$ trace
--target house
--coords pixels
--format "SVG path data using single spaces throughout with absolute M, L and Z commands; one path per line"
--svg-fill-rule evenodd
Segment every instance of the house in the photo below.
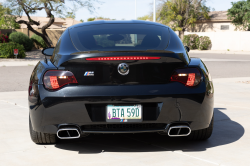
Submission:
M 72 18 L 60 18 L 56 17 L 54 23 L 47 29 L 64 29 L 76 24 L 81 23 L 81 21 L 77 21 Z M 39 26 L 35 25 L 32 25 L 33 28 L 37 29 L 41 29 L 49 20 L 49 18 L 45 17 L 31 16 L 31 20 L 32 18 L 33 20 L 38 22 L 39 20 L 40 24 Z M 18 16 L 17 21 L 19 20 L 23 20 L 28 21 L 28 17 L 26 16 L 22 16 L 21 18 L 19 17 Z M 20 28 L 23 29 L 21 28 L 26 28 L 28 27 L 24 24 L 20 24 Z
M 233 31 L 235 30 L 235 26 L 233 25 L 231 20 L 229 20 L 227 15 L 227 11 L 214 11 L 209 13 L 210 19 L 208 20 L 202 18 L 195 22 L 195 26 L 193 27 L 188 28 L 187 32 L 224 32 Z

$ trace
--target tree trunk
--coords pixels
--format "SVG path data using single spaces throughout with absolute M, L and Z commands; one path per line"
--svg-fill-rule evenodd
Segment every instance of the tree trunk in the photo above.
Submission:
M 53 24 L 54 20 L 54 18 L 50 19 L 49 23 L 48 23 L 44 26 L 42 28 L 42 33 L 39 32 L 34 29 L 33 28 L 29 23 L 29 22 L 22 20 L 20 20 L 16 23 L 22 24 L 22 23 L 27 25 L 28 31 L 31 31 L 37 35 L 41 37 L 42 37 L 45 42 L 47 46 L 48 47 L 52 47 L 52 43 L 46 32 L 46 30 L 49 26 Z
M 184 38 L 184 34 L 185 30 L 181 30 L 183 31 L 179 31 L 179 37 L 181 40 L 182 42 Z
M 51 47 L 51 45 L 52 47 L 51 42 L 45 30 L 44 29 L 45 33 L 45 35 L 43 32 L 41 33 L 33 29 L 33 27 L 29 25 L 26 21 L 21 20 L 17 22 L 20 23 L 25 23 L 27 26 L 28 30 L 32 31 L 34 33 L 39 36 L 43 38 L 47 46 L 47 47 Z
M 47 31 L 46 33 L 46 29 L 47 29 L 53 24 L 55 20 L 54 15 L 52 15 L 51 10 L 46 10 L 47 14 L 48 17 L 50 18 L 47 24 L 44 25 L 41 30 L 42 30 L 43 38 L 48 47 L 51 47 L 52 46 L 52 42 L 48 36 Z
M 53 43 L 52 45 L 52 42 L 48 36 L 47 32 L 46 31 L 47 28 L 46 27 L 42 27 L 42 32 L 43 36 L 42 37 L 48 47 L 52 47 Z M 53 20 L 53 22 L 54 22 L 54 21 Z
M 52 47 L 53 44 L 52 43 L 45 30 L 45 35 L 43 32 L 43 36 L 41 36 L 46 44 L 48 48 L 49 47 Z
M 28 18 L 28 21 L 22 20 L 20 20 L 16 23 L 22 24 L 26 24 L 28 29 L 37 35 L 41 37 L 42 37 L 45 42 L 47 46 L 48 47 L 52 47 L 52 43 L 46 32 L 46 28 L 47 29 L 54 23 L 55 19 L 53 14 L 51 13 L 52 11 L 48 6 L 48 5 L 45 1 L 44 3 L 44 7 L 40 9 L 42 9 L 44 8 L 47 14 L 47 17 L 50 18 L 47 24 L 44 25 L 41 30 L 43 32 L 41 33 L 39 32 L 34 29 L 31 25 L 35 25 L 39 26 L 40 24 L 40 22 L 35 21 L 31 19 L 29 13 L 31 9 L 28 6 L 28 10 L 27 7 L 22 3 L 20 2 L 17 4 L 21 5 L 22 8 L 26 14 Z M 31 10 L 37 10 L 37 8 L 35 8 Z

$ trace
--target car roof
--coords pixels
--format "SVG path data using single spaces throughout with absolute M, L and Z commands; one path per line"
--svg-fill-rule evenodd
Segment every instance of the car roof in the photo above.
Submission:
M 99 20 L 101 21 L 93 21 L 85 22 L 73 25 L 74 26 L 69 27 L 69 29 L 75 28 L 83 26 L 93 25 L 108 24 L 145 24 L 154 25 L 168 27 L 168 26 L 155 22 L 150 21 L 136 20 L 107 20 L 109 21 L 103 20 Z

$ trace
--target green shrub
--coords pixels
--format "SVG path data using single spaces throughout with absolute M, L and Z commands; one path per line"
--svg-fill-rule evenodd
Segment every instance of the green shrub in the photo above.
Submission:
M 34 43 L 34 45 L 36 45 L 41 48 L 46 48 L 47 46 L 45 42 L 42 37 L 35 34 L 34 33 L 31 37 L 31 39 Z
M 26 56 L 24 46 L 17 43 L 11 42 L 7 43 L 0 43 L 0 58 L 15 58 L 16 56 L 14 54 L 14 49 L 18 49 L 18 53 L 17 58 L 25 58 Z
M 31 51 L 31 50 L 33 47 L 33 43 L 31 39 L 26 35 L 24 33 L 18 32 L 14 32 L 10 34 L 9 39 L 13 42 L 23 45 L 25 49 L 25 51 Z
M 212 43 L 209 37 L 207 36 L 200 36 L 197 40 L 198 49 L 201 50 L 208 50 L 209 46 L 210 47 Z
M 190 35 L 185 35 L 183 40 L 183 44 L 186 46 L 187 46 L 191 49 L 197 49 L 198 48 L 197 41 L 197 39 L 200 37 L 196 34 L 188 34 Z

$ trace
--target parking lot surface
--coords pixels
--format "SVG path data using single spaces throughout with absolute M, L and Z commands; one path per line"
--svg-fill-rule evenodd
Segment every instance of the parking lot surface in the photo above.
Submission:
M 7 85 L 1 78 L 0 88 L 0 166 L 22 165 L 26 166 L 33 165 L 41 166 L 58 165 L 154 165 L 205 165 L 249 165 L 250 161 L 249 155 L 250 155 L 249 145 L 250 139 L 250 125 L 249 121 L 250 113 L 250 74 L 249 76 L 250 57 L 239 58 L 234 61 L 227 61 L 235 58 L 233 56 L 222 61 L 223 57 L 219 56 L 215 56 L 209 57 L 208 55 L 203 58 L 214 78 L 215 98 L 214 114 L 215 118 L 214 131 L 210 139 L 198 142 L 192 141 L 187 141 L 184 137 L 180 138 L 170 138 L 156 133 L 138 134 L 108 134 L 90 135 L 89 137 L 72 140 L 61 140 L 58 144 L 52 145 L 37 145 L 32 142 L 30 138 L 28 124 L 28 115 L 29 117 L 27 94 L 28 80 L 33 66 L 5 67 L 0 67 L 0 74 L 3 79 L 10 80 Z M 243 72 L 241 77 L 236 73 L 232 72 L 237 70 Z M 13 88 L 2 88 L 2 86 L 8 86 Z M 21 88 L 17 89 L 19 83 Z M 238 63 L 238 68 L 234 66 Z M 248 73 L 242 71 L 248 70 Z M 235 61 L 240 59 L 243 61 Z M 193 54 L 190 56 L 197 56 Z

